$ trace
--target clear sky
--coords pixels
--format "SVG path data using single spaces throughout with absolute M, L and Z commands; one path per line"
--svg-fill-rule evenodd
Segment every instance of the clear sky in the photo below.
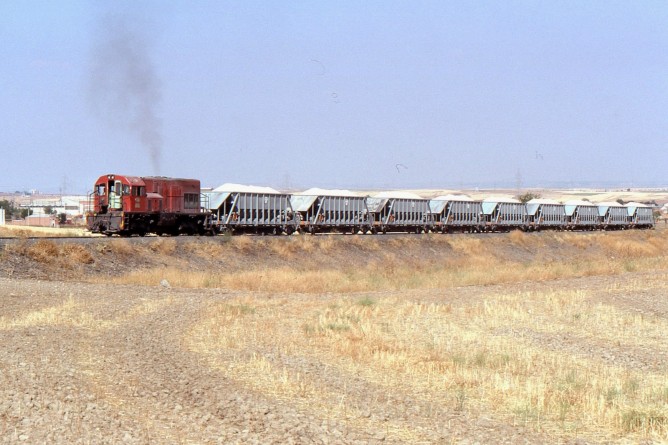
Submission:
M 380 188 L 533 187 L 592 185 L 633 187 L 668 186 L 668 1 L 168 1 L 143 2 L 2 0 L 0 8 L 0 192 L 33 189 L 49 192 L 83 193 L 98 176 L 108 173 L 194 177 L 208 187 L 230 182 L 279 187 Z

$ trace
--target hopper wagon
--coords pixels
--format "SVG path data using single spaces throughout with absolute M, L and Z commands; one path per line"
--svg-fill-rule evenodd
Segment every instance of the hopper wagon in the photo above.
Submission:
M 432 215 L 434 230 L 443 233 L 459 231 L 465 231 L 470 232 L 479 231 L 482 218 L 482 205 L 480 201 L 476 201 L 465 195 L 442 195 L 430 200 L 429 204 Z
M 367 206 L 366 196 L 362 196 L 346 190 L 334 190 L 310 189 L 301 193 L 292 195 L 291 200 L 294 209 L 299 215 L 299 222 L 300 232 L 315 234 L 323 232 L 352 233 L 367 233 L 372 226 L 369 212 Z
M 599 212 L 600 224 L 600 229 L 611 230 L 623 230 L 629 226 L 628 210 L 625 206 L 615 202 L 603 202 L 597 204 Z
M 626 204 L 626 206 L 630 227 L 635 228 L 644 229 L 653 228 L 655 224 L 654 212 L 652 207 L 641 203 L 631 202 Z
M 525 225 L 526 215 L 527 213 L 525 204 L 513 198 L 499 197 L 491 197 L 483 200 L 481 204 L 483 221 L 481 226 L 483 231 L 509 231 L 515 229 L 523 229 Z
M 367 198 L 367 206 L 372 216 L 372 233 L 404 232 L 417 233 L 428 233 L 432 228 L 432 217 L 429 205 L 429 200 L 425 199 L 413 194 L 408 194 L 404 192 L 384 192 L 371 197 Z
M 280 234 L 293 234 L 298 228 L 298 218 L 291 205 L 291 195 L 282 193 L 268 187 L 247 186 L 236 184 L 224 184 L 208 192 L 204 192 L 208 199 L 211 222 L 215 232 L 235 234 L 246 233 L 279 235 Z
M 565 227 L 567 218 L 564 204 L 562 204 L 555 200 L 541 199 L 532 199 L 526 203 L 527 214 L 526 225 L 526 230 L 531 231 L 535 231 L 547 229 L 561 229 Z
M 566 226 L 567 230 L 597 230 L 600 226 L 600 219 L 598 206 L 588 201 L 582 201 L 575 200 L 565 202 L 565 209 L 567 217 Z

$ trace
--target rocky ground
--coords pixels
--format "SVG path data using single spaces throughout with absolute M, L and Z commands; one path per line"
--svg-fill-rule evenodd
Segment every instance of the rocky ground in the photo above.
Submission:
M 73 268 L 59 274 L 49 262 L 33 261 L 24 256 L 7 254 L 1 258 L 0 289 L 0 443 L 107 444 L 186 443 L 343 444 L 405 443 L 407 438 L 394 434 L 389 422 L 416 431 L 413 443 L 508 443 L 553 443 L 560 440 L 549 434 L 478 413 L 470 413 L 453 407 L 423 418 L 426 407 L 411 394 L 385 394 L 380 388 L 349 380 L 324 362 L 303 364 L 303 371 L 320 376 L 322 383 L 369 407 L 362 411 L 368 420 L 363 423 L 321 416 L 321 411 L 275 398 L 236 382 L 186 347 L 187 337 L 212 304 L 242 299 L 248 292 L 213 289 L 177 289 L 165 283 L 151 287 L 86 283 L 82 278 L 96 273 Z M 608 290 L 645 272 L 617 277 L 572 278 L 556 283 L 526 283 L 521 286 L 541 290 L 558 286 L 590 289 L 594 298 Z M 668 305 L 655 294 L 632 296 L 620 292 L 614 304 L 654 316 L 667 317 Z M 608 357 L 623 366 L 642 369 L 665 369 L 665 357 L 646 351 L 619 351 Z M 582 350 L 580 344 L 565 336 L 535 339 L 550 348 L 573 349 L 573 354 L 606 354 L 610 351 Z M 451 304 L 465 304 L 482 291 L 476 287 L 464 287 L 447 292 Z M 415 291 L 419 298 L 436 300 L 444 297 L 436 291 Z M 596 443 L 595 439 L 574 438 L 567 443 Z M 519 287 L 513 284 L 498 287 L 499 293 Z M 286 296 L 264 293 L 255 296 L 268 299 Z

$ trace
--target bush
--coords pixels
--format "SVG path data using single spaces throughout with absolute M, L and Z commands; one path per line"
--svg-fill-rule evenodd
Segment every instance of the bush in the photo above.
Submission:
M 541 195 L 536 193 L 531 192 L 527 192 L 522 195 L 519 195 L 517 198 L 520 202 L 525 203 L 529 202 L 530 200 L 535 199 L 541 198 Z

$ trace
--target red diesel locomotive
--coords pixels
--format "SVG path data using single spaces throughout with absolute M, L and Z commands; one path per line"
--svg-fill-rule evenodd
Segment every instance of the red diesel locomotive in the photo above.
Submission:
M 101 176 L 96 182 L 90 198 L 93 210 L 87 214 L 87 222 L 90 232 L 101 233 L 109 236 L 115 234 L 126 236 L 136 235 L 143 236 L 148 233 L 177 235 L 182 234 L 204 234 L 208 231 L 210 214 L 202 208 L 201 199 L 200 181 L 195 179 L 178 179 L 162 177 L 139 177 L 108 174 Z

